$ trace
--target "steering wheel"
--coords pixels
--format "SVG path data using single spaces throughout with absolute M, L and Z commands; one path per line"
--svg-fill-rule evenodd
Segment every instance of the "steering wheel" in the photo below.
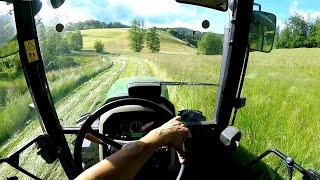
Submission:
M 82 162 L 82 153 L 81 155 L 82 144 L 87 134 L 89 134 L 97 138 L 97 141 L 103 144 L 108 144 L 118 149 L 122 149 L 122 145 L 118 143 L 110 138 L 93 130 L 91 126 L 101 115 L 108 111 L 117 107 L 123 106 L 126 105 L 138 105 L 142 106 L 147 107 L 161 114 L 164 118 L 164 119 L 168 119 L 168 120 L 174 117 L 174 114 L 173 114 L 168 110 L 161 106 L 151 101 L 145 99 L 137 98 L 126 98 L 122 99 L 116 100 L 106 104 L 93 113 L 86 121 L 81 128 L 77 136 L 75 141 L 74 154 L 75 165 L 80 169 L 83 171 Z M 155 126 L 158 127 L 162 125 L 162 123 L 161 122 L 157 122 Z

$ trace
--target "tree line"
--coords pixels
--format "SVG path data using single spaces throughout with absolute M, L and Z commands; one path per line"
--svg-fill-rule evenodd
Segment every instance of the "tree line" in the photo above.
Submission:
M 111 22 L 107 24 L 104 22 L 97 20 L 90 19 L 92 20 L 81 21 L 83 22 L 70 23 L 66 24 L 65 29 L 67 31 L 83 30 L 90 29 L 107 28 L 126 28 L 130 27 L 119 22 Z
M 293 48 L 308 47 L 306 48 L 320 47 L 320 18 L 314 21 L 310 20 L 305 20 L 302 16 L 295 14 L 297 15 L 292 16 L 287 20 L 289 21 L 285 23 L 285 27 L 280 31 L 280 27 L 277 27 L 277 30 L 275 40 L 275 48 Z

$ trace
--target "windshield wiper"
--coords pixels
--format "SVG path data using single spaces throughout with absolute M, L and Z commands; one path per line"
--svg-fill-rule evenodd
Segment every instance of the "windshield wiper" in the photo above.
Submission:
M 211 83 L 205 83 L 199 82 L 201 83 L 193 82 L 173 82 L 161 81 L 160 84 L 166 86 L 178 86 L 182 85 L 191 86 L 219 86 L 219 84 Z

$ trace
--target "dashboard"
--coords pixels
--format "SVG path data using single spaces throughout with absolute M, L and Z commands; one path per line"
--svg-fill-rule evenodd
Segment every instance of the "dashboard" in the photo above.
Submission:
M 166 122 L 165 121 L 158 113 L 155 112 L 141 111 L 139 112 L 121 112 L 112 114 L 108 119 L 103 125 L 103 133 L 105 134 L 109 137 L 113 139 L 130 141 L 139 139 L 145 135 L 153 129 Z

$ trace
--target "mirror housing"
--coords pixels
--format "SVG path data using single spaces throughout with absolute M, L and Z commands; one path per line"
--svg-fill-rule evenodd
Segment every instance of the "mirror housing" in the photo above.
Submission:
M 66 0 L 47 0 L 48 2 L 48 4 L 50 4 L 52 8 L 56 9 L 60 7 L 65 1 Z
M 37 15 L 40 11 L 42 7 L 42 2 L 39 0 L 33 0 L 33 3 L 34 15 Z
M 272 50 L 276 31 L 276 16 L 273 14 L 267 12 L 259 11 L 254 10 L 253 13 L 252 22 L 251 22 L 249 38 L 250 48 L 251 51 L 257 51 L 269 53 Z
M 228 9 L 228 0 L 175 0 L 180 3 L 196 5 L 210 8 L 221 11 L 227 11 Z

